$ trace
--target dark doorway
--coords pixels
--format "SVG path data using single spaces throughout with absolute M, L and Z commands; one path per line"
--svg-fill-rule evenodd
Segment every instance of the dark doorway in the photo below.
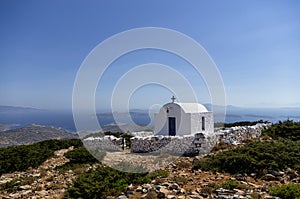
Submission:
M 202 117 L 202 129 L 204 132 L 205 128 L 205 117 Z
M 176 134 L 176 122 L 175 117 L 169 117 L 169 136 L 175 136 Z

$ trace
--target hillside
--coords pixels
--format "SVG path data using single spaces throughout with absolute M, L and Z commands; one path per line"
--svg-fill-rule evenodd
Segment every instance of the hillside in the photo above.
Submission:
M 166 167 L 150 173 L 125 173 L 106 166 L 91 156 L 78 140 L 69 141 L 46 141 L 32 145 L 3 148 L 0 152 L 0 168 L 15 168 L 2 174 L 0 178 L 0 198 L 92 198 L 129 199 L 141 198 L 150 199 L 161 198 L 180 199 L 207 198 L 240 199 L 250 198 L 257 199 L 263 198 L 274 199 L 295 199 L 300 198 L 300 143 L 299 136 L 300 122 L 286 121 L 274 125 L 264 131 L 262 137 L 257 140 L 247 140 L 247 142 L 237 146 L 220 143 L 205 157 L 180 157 Z M 120 160 L 119 152 L 102 152 L 99 157 L 104 162 Z M 129 167 L 134 170 L 143 168 L 134 164 L 120 162 L 117 168 Z M 42 154 L 37 151 L 46 151 L 42 157 L 43 161 L 34 157 Z M 142 159 L 143 154 L 136 154 L 136 160 Z M 27 157 L 23 158 L 22 151 L 26 151 Z M 26 169 L 21 166 L 26 163 Z M 30 166 L 32 162 L 37 163 L 37 164 Z M 17 161 L 19 167 L 15 167 Z M 5 160 L 10 157 L 9 162 Z
M 34 143 L 46 140 L 55 139 L 61 140 L 68 139 L 77 139 L 78 135 L 77 134 L 73 134 L 61 129 L 49 126 L 45 126 L 37 125 L 34 124 L 32 125 L 16 129 L 9 130 L 1 132 L 0 135 L 0 148 L 11 146 L 21 145 L 25 145 Z

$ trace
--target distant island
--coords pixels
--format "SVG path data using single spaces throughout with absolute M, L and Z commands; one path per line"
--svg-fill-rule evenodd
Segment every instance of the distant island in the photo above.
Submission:
M 32 125 L 20 128 L 4 131 L 0 133 L 0 148 L 11 146 L 22 145 L 26 145 L 31 144 L 42 141 L 47 140 L 55 139 L 59 140 L 74 139 L 78 139 L 78 135 L 75 133 L 70 133 L 62 129 L 50 126 L 45 126 L 33 124 Z

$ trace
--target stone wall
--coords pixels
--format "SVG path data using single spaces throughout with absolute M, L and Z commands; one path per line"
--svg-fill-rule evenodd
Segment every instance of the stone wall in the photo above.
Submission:
M 151 152 L 168 153 L 179 155 L 193 155 L 195 154 L 204 155 L 210 152 L 211 149 L 218 143 L 222 141 L 228 144 L 240 144 L 244 141 L 250 139 L 254 139 L 259 138 L 261 134 L 261 130 L 266 128 L 272 124 L 257 124 L 253 126 L 233 127 L 224 129 L 219 131 L 212 135 L 197 133 L 195 135 L 183 136 L 157 136 L 137 137 L 131 138 L 131 153 L 147 153 Z
M 272 124 L 257 124 L 253 126 L 245 126 L 233 127 L 220 130 L 212 134 L 197 133 L 193 135 L 183 136 L 165 136 L 161 135 L 143 136 L 145 137 L 137 136 L 131 138 L 131 145 L 130 149 L 132 153 L 167 153 L 177 155 L 185 155 L 189 156 L 196 155 L 203 155 L 208 154 L 215 145 L 220 142 L 224 142 L 228 144 L 240 144 L 249 139 L 257 139 L 260 137 L 262 129 L 268 128 Z M 84 145 L 88 148 L 99 148 L 103 150 L 112 151 L 122 151 L 122 138 L 117 138 L 113 136 L 105 136 L 103 137 L 91 137 L 83 140 Z
M 131 138 L 131 153 L 148 153 L 152 152 L 163 153 L 167 153 L 177 155 L 187 155 L 187 156 L 199 154 L 199 152 L 209 151 L 216 144 L 217 140 L 215 136 L 208 136 L 201 133 L 198 133 L 194 135 L 184 136 L 159 136 L 137 137 Z
M 257 139 L 260 137 L 262 130 L 267 128 L 272 124 L 270 123 L 258 123 L 258 124 L 251 126 L 239 126 L 235 127 L 227 128 L 223 130 L 216 132 L 216 134 L 218 137 L 218 142 L 224 142 L 228 144 L 240 144 L 246 140 L 253 139 Z
M 83 144 L 84 144 L 86 148 L 93 149 L 97 148 L 108 151 L 121 151 L 123 142 L 122 143 L 122 138 L 117 138 L 113 136 L 105 136 L 103 137 L 90 137 L 83 140 Z

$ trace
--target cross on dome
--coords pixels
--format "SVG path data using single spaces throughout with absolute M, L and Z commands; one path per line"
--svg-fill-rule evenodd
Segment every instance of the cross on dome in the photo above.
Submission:
M 171 99 L 172 101 L 173 104 L 176 98 L 175 99 L 174 94 Z

